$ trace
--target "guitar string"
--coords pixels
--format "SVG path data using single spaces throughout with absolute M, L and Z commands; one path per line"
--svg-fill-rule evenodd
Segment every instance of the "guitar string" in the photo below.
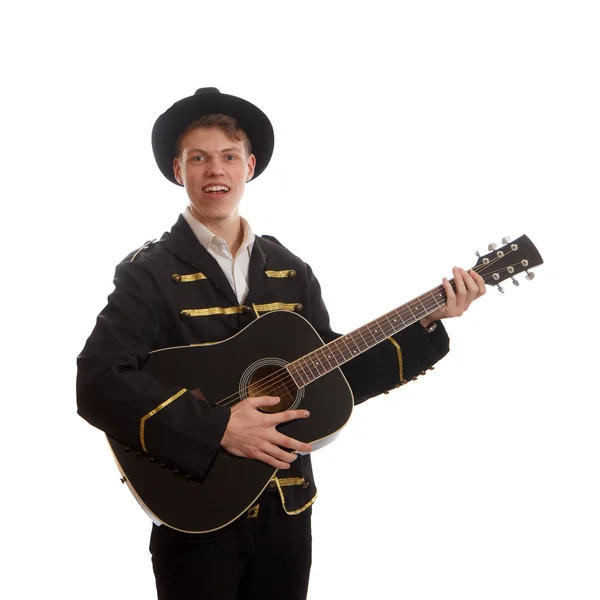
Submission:
M 295 381 L 287 369 L 282 369 L 265 377 L 255 383 L 255 388 L 253 391 L 256 397 L 266 395 L 271 395 L 280 391 L 288 391 L 288 384 L 291 383 L 295 385 Z M 401 310 L 400 319 L 404 314 L 410 319 L 409 315 L 414 316 L 410 308 L 410 302 L 419 301 L 425 306 L 421 301 L 422 298 L 444 290 L 443 285 L 437 287 L 408 303 L 393 310 L 397 311 Z M 215 405 L 229 406 L 242 400 L 241 394 L 235 393 L 219 401 Z M 472 269 L 477 272 L 486 270 L 496 262 L 509 254 L 512 250 L 503 256 L 495 258 L 489 261 L 489 263 L 480 265 L 479 268 L 477 266 Z M 364 325 L 362 328 L 335 340 L 331 343 L 337 344 L 340 339 L 349 337 L 360 349 L 360 345 L 356 343 L 352 336 L 358 334 L 365 339 L 359 331 L 365 327 Z M 493 279 L 493 275 L 487 275 L 483 277 L 484 281 Z M 345 357 L 343 351 L 338 348 L 334 348 L 341 354 L 344 359 Z M 450 282 L 454 290 L 455 282 L 453 278 Z M 390 313 L 385 313 L 387 314 L 374 321 L 377 321 L 385 317 Z M 366 325 L 367 329 L 373 322 L 372 322 Z M 429 302 L 432 301 L 428 298 L 424 298 Z M 323 347 L 315 349 L 316 350 L 323 349 Z M 514 266 L 521 263 L 514 263 Z M 436 299 L 434 301 L 438 307 Z M 404 307 L 408 307 L 408 311 L 404 308 Z M 371 333 L 375 340 L 375 336 Z M 369 348 L 367 343 L 367 349 Z M 434 308 L 430 306 L 429 308 Z
M 295 384 L 294 380 L 290 373 L 285 368 L 280 370 L 267 376 L 256 382 L 253 391 L 255 397 L 263 395 L 272 395 L 281 390 L 287 391 L 287 384 L 291 382 Z M 342 359 L 339 363 L 342 364 L 350 357 L 346 357 L 344 352 L 351 352 L 346 343 L 346 350 L 344 350 L 339 343 L 342 337 L 349 338 L 360 349 L 361 337 L 363 344 L 367 344 L 367 350 L 369 346 L 360 332 L 357 330 L 332 341 L 335 346 L 331 353 L 341 355 Z M 234 394 L 221 400 L 218 404 L 227 406 L 236 402 L 241 398 L 239 394 Z M 309 366 L 310 362 L 305 360 L 305 366 L 300 365 L 300 369 L 306 374 L 308 373 L 309 377 L 313 375 L 313 369 Z M 408 320 L 413 315 L 405 309 L 403 314 Z M 325 347 L 319 347 L 304 357 L 304 359 L 315 351 L 321 350 Z M 428 308 L 440 308 L 436 301 L 433 306 L 428 306 Z M 431 299 L 427 299 L 427 303 L 431 304 Z M 371 333 L 372 337 L 376 340 L 375 335 Z M 318 366 L 313 367 L 318 372 Z M 331 367 L 331 361 L 327 360 Z M 377 345 L 382 340 L 373 345 Z M 319 376 L 324 374 L 319 372 Z
M 263 388 L 258 387 L 253 390 L 253 397 L 266 394 L 275 395 L 282 391 L 289 391 L 288 384 L 295 385 L 295 382 L 287 370 L 282 369 L 255 383 L 262 384 Z M 305 360 L 305 366 L 300 365 L 304 371 L 309 373 L 309 378 L 314 377 L 313 381 L 326 373 L 320 373 L 318 363 L 312 363 L 318 374 L 315 378 L 311 365 L 310 360 Z M 356 331 L 344 337 L 350 340 L 361 350 L 360 339 L 356 339 L 359 335 L 366 344 L 365 338 L 360 331 Z M 241 395 L 237 393 L 218 402 L 227 406 L 233 404 L 242 399 Z M 342 357 L 341 365 L 349 360 L 354 356 L 345 357 L 343 348 L 339 345 L 335 348 Z M 350 351 L 348 345 L 344 343 L 348 351 Z M 408 317 L 408 313 L 405 310 L 404 314 Z M 369 348 L 367 343 L 367 348 L 363 348 L 361 351 Z M 379 340 L 375 345 L 379 343 L 384 340 Z M 341 338 L 333 342 L 337 343 Z M 315 350 L 322 350 L 322 348 L 318 348 Z M 375 336 L 371 333 L 376 341 Z
M 252 391 L 257 395 L 255 397 L 259 395 L 270 394 L 282 390 L 287 391 L 287 384 L 291 382 L 295 384 L 293 379 L 287 370 L 281 369 L 281 370 L 271 374 L 262 379 L 257 381 L 255 384 L 259 386 Z M 365 341 L 362 335 L 359 330 L 354 331 L 331 342 L 339 346 L 335 348 L 342 356 L 345 360 L 342 361 L 342 363 L 353 357 L 345 358 L 343 349 L 340 349 L 338 342 L 344 338 L 348 338 L 350 335 L 349 339 L 360 348 L 360 346 L 354 338 L 353 336 L 360 335 L 363 339 Z M 236 403 L 242 399 L 241 395 L 237 393 L 220 400 L 217 404 L 227 406 Z M 409 303 L 398 308 L 394 310 L 398 311 L 401 307 L 404 315 L 410 319 L 410 316 L 414 316 L 410 310 Z M 443 291 L 443 286 L 438 286 L 440 287 L 434 289 L 420 297 L 413 300 L 412 303 L 416 300 L 420 301 L 421 298 L 425 297 L 429 294 L 433 293 L 437 291 Z M 492 263 L 504 257 L 499 257 L 491 261 L 486 265 L 482 265 L 480 269 L 482 271 L 484 271 L 491 266 Z M 379 319 L 366 325 L 367 329 L 372 323 L 376 324 Z M 492 278 L 491 276 L 484 276 L 484 280 Z M 454 286 L 456 281 L 452 280 L 449 282 Z M 303 366 L 303 370 L 308 370 L 310 374 L 310 369 L 305 369 Z M 315 349 L 320 351 L 323 347 Z M 346 343 L 346 350 L 350 350 L 349 349 Z M 426 298 L 427 301 L 430 302 L 430 298 Z M 388 312 L 384 317 L 388 318 L 387 317 Z M 259 384 L 262 384 L 262 390 L 261 388 Z M 408 313 L 405 307 L 404 306 L 408 308 Z M 477 270 L 476 266 L 473 270 Z M 319 376 L 323 375 L 321 372 Z M 300 358 L 306 358 L 305 356 Z M 428 308 L 432 308 L 431 306 Z M 411 313 L 409 316 L 409 312 Z M 376 339 L 374 335 L 374 339 Z M 318 373 L 318 367 L 317 370 Z
M 280 369 L 280 370 L 267 376 L 262 379 L 255 382 L 255 388 L 253 391 L 255 397 L 261 395 L 269 395 L 278 390 L 282 390 L 282 385 L 285 385 L 290 382 L 295 383 L 292 377 L 286 369 Z M 334 355 L 336 350 L 338 354 L 340 354 L 345 360 L 344 350 L 339 347 L 339 341 L 343 337 L 349 337 L 360 349 L 359 345 L 353 336 L 362 336 L 358 330 L 357 330 L 330 342 L 338 345 L 333 351 Z M 216 404 L 227 406 L 241 400 L 240 394 L 236 393 L 221 400 Z M 310 374 L 310 370 L 308 364 L 304 367 L 301 366 L 302 370 Z M 403 314 L 409 319 L 412 315 L 405 309 Z M 324 347 L 321 347 L 314 350 L 322 350 Z M 436 301 L 435 307 L 439 307 Z M 371 324 L 368 324 L 362 328 L 367 327 Z M 366 343 L 364 337 L 362 342 Z M 262 388 L 258 385 L 262 383 Z M 430 303 L 431 299 L 426 300 Z M 349 350 L 346 345 L 346 350 L 349 351 Z M 285 386 L 284 389 L 288 390 Z M 287 380 L 284 384 L 284 380 Z M 433 306 L 429 308 L 434 308 Z

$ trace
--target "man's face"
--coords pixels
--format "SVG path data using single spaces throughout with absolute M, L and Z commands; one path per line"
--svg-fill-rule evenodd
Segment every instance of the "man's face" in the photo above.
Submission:
M 183 184 L 190 200 L 190 209 L 195 218 L 203 222 L 230 220 L 239 216 L 238 206 L 243 194 L 246 182 L 254 175 L 255 159 L 254 154 L 247 157 L 243 141 L 230 140 L 219 127 L 201 127 L 190 131 L 182 138 L 180 145 L 181 151 L 179 157 L 174 158 L 174 174 L 179 183 Z

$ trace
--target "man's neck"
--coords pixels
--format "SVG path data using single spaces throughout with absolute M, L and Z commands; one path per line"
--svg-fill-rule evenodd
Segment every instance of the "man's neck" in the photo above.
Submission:
M 241 219 L 239 214 L 232 215 L 226 219 L 212 220 L 204 218 L 191 209 L 192 215 L 214 234 L 219 237 L 224 239 L 232 256 L 235 257 L 243 241 L 244 233 L 242 226 Z

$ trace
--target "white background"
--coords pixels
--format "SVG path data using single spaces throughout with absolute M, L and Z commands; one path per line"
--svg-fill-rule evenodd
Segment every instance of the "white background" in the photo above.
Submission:
M 598 16 L 594 1 L 334 2 L 23 2 L 2 12 L 0 38 L 3 66 L 2 112 L 3 384 L 2 454 L 4 460 L 1 597 L 153 598 L 154 586 L 148 550 L 149 522 L 120 481 L 102 434 L 75 415 L 75 361 L 109 292 L 115 264 L 134 248 L 168 230 L 186 204 L 185 192 L 163 179 L 151 154 L 150 131 L 155 119 L 175 101 L 207 85 L 252 101 L 270 116 L 276 131 L 275 155 L 267 171 L 247 188 L 242 211 L 258 233 L 271 233 L 310 263 L 320 280 L 335 330 L 345 333 L 438 284 L 454 265 L 473 266 L 475 252 L 506 235 L 528 234 L 546 259 L 533 282 L 506 283 L 504 296 L 493 289 L 462 318 L 447 323 L 453 352 L 427 377 L 359 407 L 338 441 L 313 457 L 320 495 L 314 509 L 314 558 L 309 598 L 470 599 L 599 599 L 600 526 L 597 293 L 595 241 L 599 192 L 600 118 Z

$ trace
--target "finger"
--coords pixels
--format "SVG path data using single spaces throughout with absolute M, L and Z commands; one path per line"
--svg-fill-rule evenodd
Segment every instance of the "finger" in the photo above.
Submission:
M 453 272 L 455 280 L 456 293 L 458 297 L 462 297 L 466 295 L 466 289 L 465 282 L 463 276 L 464 271 L 458 267 L 454 267 Z
M 259 408 L 265 406 L 271 406 L 275 405 L 280 402 L 280 397 L 261 396 L 263 397 L 255 397 L 247 398 L 248 403 L 255 408 Z
M 446 307 L 445 307 L 449 314 L 455 310 L 456 302 L 456 295 L 454 291 L 453 287 L 450 283 L 447 278 L 443 278 L 443 286 L 446 293 Z
M 269 465 L 276 468 L 285 470 L 290 468 L 290 464 L 286 462 L 277 459 L 264 452 L 258 452 L 253 458 Z
M 284 435 L 277 431 L 275 431 L 275 435 L 270 438 L 270 441 L 280 447 L 301 452 L 312 452 L 312 447 L 310 444 L 302 442 L 293 438 Z
M 298 454 L 293 452 L 289 452 L 285 450 L 274 444 L 269 443 L 265 445 L 263 449 L 265 453 L 276 459 L 289 464 L 293 462 L 298 458 Z
M 467 299 L 469 304 L 478 297 L 479 293 L 479 288 L 477 284 L 474 280 L 471 275 L 462 269 L 460 269 L 461 274 L 467 290 Z
M 456 316 L 460 316 L 465 311 L 472 300 L 470 297 L 470 291 L 468 287 L 468 276 L 464 270 L 456 266 L 454 269 L 457 292 L 457 311 Z
M 487 292 L 485 281 L 481 275 L 477 272 L 475 270 L 471 270 L 470 272 L 471 276 L 474 280 L 478 286 L 479 292 L 479 293 L 478 297 L 483 295 Z
M 272 421 L 273 425 L 278 425 L 282 423 L 287 422 L 298 419 L 310 417 L 309 411 L 303 410 L 297 409 L 299 410 L 290 410 L 279 413 L 272 415 Z

